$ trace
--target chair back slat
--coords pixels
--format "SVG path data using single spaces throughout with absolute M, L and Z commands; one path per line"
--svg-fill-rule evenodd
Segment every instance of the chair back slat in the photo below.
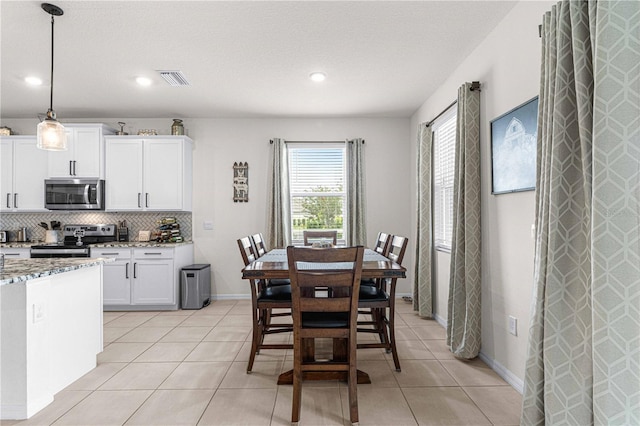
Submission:
M 300 310 L 304 312 L 345 312 L 349 311 L 351 302 L 351 297 L 321 297 L 319 298 L 304 298 L 300 300 Z
M 256 257 L 260 257 L 264 255 L 267 251 L 262 233 L 252 234 L 251 238 L 255 249 L 255 253 Z
M 314 241 L 322 241 L 327 239 L 331 240 L 332 244 L 335 246 L 337 243 L 337 230 L 323 231 L 303 230 L 303 242 L 304 246 L 311 246 Z
M 386 255 L 391 241 L 390 235 L 386 233 L 380 232 L 379 232 L 377 237 L 376 242 L 373 248 L 374 251 L 383 255 Z
M 394 235 L 391 239 L 389 246 L 388 251 L 386 256 L 393 261 L 401 265 L 404 257 L 408 242 L 408 238 L 402 236 Z
M 255 251 L 251 238 L 248 236 L 238 239 L 237 242 L 245 267 L 251 263 L 256 260 Z

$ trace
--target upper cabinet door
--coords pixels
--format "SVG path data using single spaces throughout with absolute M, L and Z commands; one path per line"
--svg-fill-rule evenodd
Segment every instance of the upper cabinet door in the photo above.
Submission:
M 48 165 L 49 173 L 49 177 L 56 178 L 104 178 L 104 135 L 113 134 L 114 130 L 103 124 L 89 123 L 81 123 L 79 124 L 71 124 L 65 125 L 68 149 L 67 151 L 50 151 L 48 155 L 49 159 Z
M 105 171 L 105 202 L 106 210 L 116 211 L 125 210 L 143 210 L 143 141 L 138 139 L 127 139 L 115 137 L 106 138 L 105 149 L 106 164 Z
M 0 212 L 47 211 L 44 207 L 44 181 L 47 176 L 47 152 L 36 148 L 36 136 L 16 136 L 18 137 L 3 138 L 0 143 L 1 148 L 0 157 L 1 166 L 0 173 Z
M 13 207 L 13 140 L 2 138 L 0 142 L 0 211 L 11 211 Z
M 102 147 L 103 145 L 101 128 L 76 128 L 73 136 L 74 144 L 74 162 L 73 166 L 74 176 L 79 177 L 102 177 L 101 172 L 101 162 L 103 158 Z
M 37 148 L 36 137 L 32 139 L 15 140 L 14 145 L 14 191 L 17 194 L 14 207 L 17 211 L 49 211 L 44 208 L 44 181 L 47 177 L 47 170 L 48 156 L 46 151 Z
M 65 131 L 67 139 L 67 145 L 68 149 L 65 151 L 48 151 L 48 173 L 49 177 L 62 177 L 66 178 L 73 177 L 74 142 L 74 134 L 73 129 L 65 126 Z
M 183 141 L 174 139 L 145 139 L 144 144 L 144 185 L 145 189 L 144 200 L 144 206 L 146 210 L 183 210 Z

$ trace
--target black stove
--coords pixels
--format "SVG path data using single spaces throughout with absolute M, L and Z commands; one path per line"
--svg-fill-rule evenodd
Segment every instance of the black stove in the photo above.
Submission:
M 31 258 L 58 258 L 81 257 L 89 257 L 90 244 L 104 243 L 116 241 L 116 224 L 96 224 L 94 225 L 65 225 L 63 232 L 64 240 L 60 243 L 31 246 Z

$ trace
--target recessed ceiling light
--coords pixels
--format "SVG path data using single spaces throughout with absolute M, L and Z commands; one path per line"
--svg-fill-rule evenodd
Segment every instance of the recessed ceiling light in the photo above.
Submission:
M 310 79 L 316 82 L 321 82 L 325 80 L 327 76 L 326 75 L 325 73 L 321 72 L 314 72 L 309 75 L 309 77 Z
M 152 84 L 152 80 L 146 77 L 137 77 L 136 80 L 137 84 L 138 84 L 141 86 L 149 86 Z
M 36 86 L 42 85 L 43 81 L 39 78 L 34 76 L 29 76 L 25 78 L 25 82 L 29 84 L 29 85 Z

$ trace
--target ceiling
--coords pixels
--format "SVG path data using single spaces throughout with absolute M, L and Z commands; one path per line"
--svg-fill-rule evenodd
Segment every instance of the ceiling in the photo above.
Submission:
M 65 14 L 55 19 L 55 51 L 54 106 L 59 118 L 151 118 L 180 117 L 198 118 L 245 117 L 409 117 L 421 105 L 510 10 L 516 2 L 506 1 L 84 1 L 53 1 Z M 50 16 L 41 9 L 40 1 L 2 0 L 0 4 L 1 55 L 0 110 L 2 118 L 32 118 L 48 109 L 51 31 Z M 182 70 L 191 86 L 171 87 L 155 70 Z M 307 78 L 313 70 L 327 73 L 327 80 L 319 84 Z M 42 86 L 32 87 L 23 82 L 26 75 L 36 75 L 44 81 Z M 150 76 L 153 85 L 141 88 L 135 82 L 137 76 Z

